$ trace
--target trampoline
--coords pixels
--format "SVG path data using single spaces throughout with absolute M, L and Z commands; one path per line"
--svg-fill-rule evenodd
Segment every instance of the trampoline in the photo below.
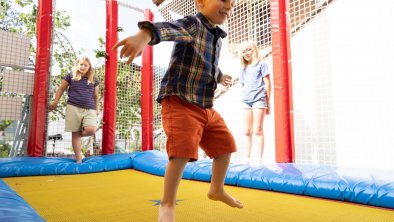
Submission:
M 244 164 L 231 164 L 226 178 L 227 190 L 245 203 L 245 209 L 236 209 L 219 202 L 209 200 L 206 196 L 209 184 L 211 164 L 211 160 L 202 160 L 187 164 L 179 190 L 177 212 L 177 221 L 383 221 L 394 221 L 394 181 L 381 176 L 388 173 L 356 172 L 351 169 L 291 164 L 277 164 L 269 166 L 252 167 Z M 161 199 L 164 170 L 167 162 L 166 153 L 158 151 L 147 151 L 128 154 L 116 154 L 86 158 L 82 164 L 76 165 L 72 159 L 60 158 L 17 158 L 0 160 L 0 174 L 2 178 L 0 192 L 0 221 L 74 221 L 155 221 L 157 217 L 157 208 Z M 350 171 L 355 175 L 363 176 L 348 176 Z
M 351 146 L 351 158 L 346 158 L 348 162 L 356 161 L 355 155 L 364 152 L 368 159 L 373 157 L 368 155 L 380 152 L 378 161 L 391 164 L 391 138 L 393 122 L 389 97 L 382 95 L 391 95 L 390 61 L 382 59 L 390 58 L 390 45 L 366 44 L 371 42 L 386 43 L 392 39 L 384 21 L 390 21 L 392 7 L 381 7 L 377 10 L 370 10 L 389 1 L 367 5 L 354 1 L 337 1 L 325 0 L 305 4 L 294 1 L 293 7 L 287 12 L 286 1 L 251 1 L 236 10 L 234 26 L 229 26 L 228 46 L 236 46 L 237 41 L 249 36 L 256 36 L 260 47 L 275 69 L 275 118 L 279 120 L 272 129 L 279 140 L 275 141 L 276 155 L 281 163 L 252 167 L 248 165 L 231 163 L 226 178 L 227 190 L 245 204 L 245 209 L 233 209 L 219 202 L 210 201 L 206 196 L 211 175 L 212 160 L 201 160 L 187 164 L 179 190 L 177 210 L 177 221 L 277 221 L 358 221 L 394 221 L 394 169 L 348 168 L 337 166 L 294 163 L 294 147 L 301 146 L 299 160 L 318 157 L 330 164 L 336 163 L 336 152 Z M 15 79 L 23 75 L 23 81 L 2 85 L 5 92 L 32 95 L 40 91 L 40 96 L 31 97 L 33 101 L 23 102 L 24 112 L 33 114 L 22 119 L 22 97 L 15 96 L 3 99 L 0 106 L 6 115 L 3 119 L 29 122 L 29 144 L 24 153 L 30 157 L 0 159 L 0 221 L 155 221 L 162 192 L 163 177 L 168 158 L 164 152 L 150 151 L 89 157 L 77 165 L 73 159 L 41 157 L 45 154 L 47 107 L 48 89 L 48 74 L 51 59 L 50 54 L 53 13 L 51 1 L 38 1 L 43 7 L 38 7 L 37 42 L 37 62 L 34 73 L 4 71 L 4 78 Z M 110 50 L 108 54 L 109 69 L 105 78 L 116 80 L 116 68 L 141 75 L 141 92 L 136 93 L 141 100 L 141 126 L 143 150 L 157 149 L 153 144 L 152 110 L 160 110 L 150 107 L 155 90 L 151 89 L 153 66 L 150 49 L 143 61 L 147 69 L 112 65 L 118 63 L 116 51 Z M 30 54 L 29 39 L 24 37 L 15 42 L 13 34 L 2 32 L 10 41 L 4 41 L 4 59 L 1 63 L 11 67 L 27 67 Z M 106 82 L 105 99 L 106 104 L 104 113 L 112 119 L 117 110 L 130 109 L 130 102 L 122 101 L 116 105 L 116 90 L 122 80 Z M 118 39 L 117 1 L 107 1 L 107 12 L 107 43 L 113 45 Z M 113 153 L 115 146 L 115 121 L 105 121 L 103 128 L 103 154 Z M 372 115 L 360 118 L 354 108 L 365 109 L 365 101 L 369 101 Z M 170 11 L 181 1 L 172 1 L 160 10 L 164 14 Z M 180 14 L 190 14 L 193 8 L 183 2 Z M 17 156 L 22 146 L 16 146 L 11 156 Z M 376 28 L 382 32 L 366 32 L 365 27 Z M 319 148 L 323 155 L 312 155 L 315 151 L 312 147 Z M 297 99 L 292 108 L 292 89 Z M 145 16 L 153 20 L 151 12 L 147 9 Z M 252 17 L 257 25 L 247 25 Z M 371 73 L 379 74 L 378 78 L 370 78 Z M 364 62 L 372 65 L 366 67 L 358 65 Z M 233 96 L 223 88 L 221 93 Z M 226 67 L 231 70 L 231 59 Z M 157 66 L 157 77 L 162 70 Z M 131 87 L 127 84 L 123 84 L 128 91 Z M 293 136 L 294 131 L 298 136 L 296 141 Z M 119 4 L 131 9 L 124 2 Z M 293 44 L 281 44 L 291 40 Z M 55 154 L 55 144 L 51 154 Z M 289 29 L 293 30 L 291 39 Z M 234 109 L 225 108 L 233 113 Z

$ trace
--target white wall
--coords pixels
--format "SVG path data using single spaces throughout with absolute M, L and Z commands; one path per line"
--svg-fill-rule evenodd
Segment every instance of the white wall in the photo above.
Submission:
M 393 158 L 394 154 L 394 105 L 392 97 L 394 96 L 394 71 L 393 67 L 394 37 L 393 14 L 394 2 L 387 0 L 336 0 L 322 13 L 291 39 L 293 73 L 294 105 L 296 124 L 295 133 L 299 135 L 296 158 L 305 162 L 315 162 L 336 163 L 340 165 L 345 165 L 390 168 L 394 168 Z

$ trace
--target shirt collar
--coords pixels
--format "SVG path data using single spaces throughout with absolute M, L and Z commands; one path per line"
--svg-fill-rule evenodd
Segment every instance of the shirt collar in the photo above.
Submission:
M 198 12 L 196 15 L 197 19 L 198 17 L 201 22 L 202 22 L 204 26 L 211 30 L 213 29 L 217 31 L 216 32 L 221 38 L 225 38 L 227 35 L 227 33 L 220 28 L 220 27 L 216 25 L 216 26 L 211 24 L 208 20 L 202 13 Z

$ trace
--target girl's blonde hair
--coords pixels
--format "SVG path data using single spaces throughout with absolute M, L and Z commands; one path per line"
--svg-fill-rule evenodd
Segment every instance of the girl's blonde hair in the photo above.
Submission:
M 72 69 L 73 77 L 74 80 L 78 80 L 79 81 L 81 79 L 82 75 L 78 70 L 78 66 L 79 62 L 84 61 L 88 63 L 89 64 L 89 68 L 86 74 L 88 80 L 88 84 L 92 83 L 93 85 L 94 81 L 94 77 L 95 75 L 90 61 L 89 58 L 85 57 L 81 57 L 76 60 Z
M 261 60 L 261 58 L 259 54 L 259 50 L 256 43 L 253 41 L 246 41 L 242 43 L 241 43 L 239 47 L 239 51 L 238 51 L 240 59 L 241 64 L 245 69 L 248 64 L 248 63 L 244 58 L 242 54 L 242 50 L 245 50 L 248 46 L 252 48 L 253 50 L 253 58 L 257 60 L 257 61 Z

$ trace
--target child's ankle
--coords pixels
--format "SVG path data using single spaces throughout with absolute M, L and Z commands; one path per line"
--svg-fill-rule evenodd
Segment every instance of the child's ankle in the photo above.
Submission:
M 175 203 L 173 203 L 166 201 L 161 201 L 160 204 L 161 207 L 175 207 Z

